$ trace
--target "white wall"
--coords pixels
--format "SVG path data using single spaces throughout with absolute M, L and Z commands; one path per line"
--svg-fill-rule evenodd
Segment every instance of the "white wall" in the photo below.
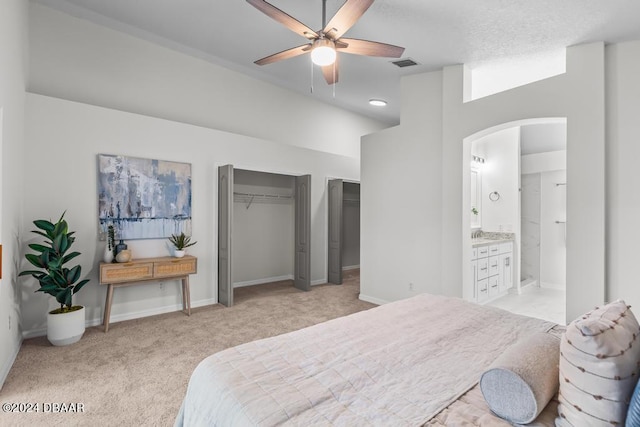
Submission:
M 541 213 L 540 202 L 540 173 L 531 173 L 521 175 L 521 228 L 520 265 L 520 282 L 532 280 L 539 284 L 540 276 L 540 217 Z
M 27 2 L 20 0 L 5 0 L 2 4 L 2 13 L 0 13 L 0 160 L 1 164 L 0 183 L 0 241 L 3 247 L 2 260 L 2 278 L 0 282 L 0 389 L 19 350 L 21 342 L 20 325 L 20 297 L 21 291 L 17 278 L 17 265 L 21 256 L 21 247 L 18 243 L 22 225 L 22 171 L 25 84 L 27 55 Z
M 640 132 L 640 121 L 637 116 L 640 109 L 640 41 L 635 41 L 607 46 L 606 88 L 607 92 L 607 200 L 607 296 L 608 300 L 622 298 L 634 307 L 637 315 L 640 310 L 640 286 L 638 286 L 638 244 L 640 240 L 640 228 L 638 222 L 640 207 L 640 169 L 637 164 L 640 157 L 640 145 L 638 139 Z
M 561 289 L 566 288 L 566 223 L 556 223 L 556 221 L 566 221 L 566 197 L 568 189 L 566 185 L 556 185 L 560 183 L 566 183 L 567 170 L 544 172 L 540 174 L 540 286 Z
M 604 257 L 604 43 L 595 43 L 567 48 L 567 73 L 466 103 L 469 79 L 462 66 L 446 67 L 443 71 L 403 78 L 403 112 L 399 128 L 365 137 L 362 151 L 362 161 L 363 259 L 362 287 L 369 298 L 390 301 L 409 296 L 402 271 L 422 263 L 419 290 L 461 296 L 468 269 L 460 267 L 470 258 L 469 212 L 463 212 L 464 187 L 462 179 L 468 180 L 468 159 L 464 158 L 463 142 L 471 136 L 476 137 L 507 127 L 517 126 L 550 118 L 567 117 L 568 177 L 572 189 L 567 201 L 569 222 L 567 260 L 567 316 L 571 319 L 604 301 L 605 262 Z M 394 187 L 399 181 L 410 182 L 413 198 Z M 409 119 L 419 117 L 419 123 Z M 433 233 L 423 233 L 428 227 Z M 389 196 L 394 190 L 398 196 Z M 381 212 L 372 214 L 379 207 Z
M 77 232 L 76 249 L 81 252 L 80 262 L 91 281 L 77 297 L 77 302 L 87 307 L 88 324 L 100 324 L 106 289 L 97 282 L 97 268 L 105 243 L 98 241 L 97 209 L 96 154 L 113 153 L 132 156 L 192 163 L 193 219 L 193 237 L 199 243 L 188 251 L 199 258 L 198 273 L 190 280 L 193 306 L 215 303 L 217 296 L 217 166 L 231 163 L 245 169 L 286 173 L 291 175 L 312 174 L 311 273 L 312 282 L 326 282 L 327 254 L 325 176 L 340 176 L 359 181 L 358 162 L 354 159 L 200 127 L 33 94 L 27 94 L 25 149 L 27 153 L 39 153 L 25 160 L 22 177 L 25 193 L 24 216 L 28 221 L 38 218 L 56 218 L 65 208 L 71 228 Z M 163 291 L 157 283 L 115 290 L 112 313 L 113 321 L 176 309 L 180 303 L 178 282 L 167 282 Z M 46 313 L 52 298 L 32 293 L 36 283 L 23 283 L 22 317 L 25 331 L 29 334 L 44 333 Z M 169 255 L 165 240 L 129 240 L 134 257 Z M 51 164 L 65 165 L 56 167 L 55 185 L 43 190 L 41 177 L 32 171 L 48 171 Z M 24 229 L 25 239 L 31 228 L 27 222 Z
M 482 181 L 481 185 L 482 209 L 482 231 L 507 232 L 519 233 L 519 141 L 520 127 L 512 127 L 488 135 L 477 140 L 471 144 L 481 146 L 478 151 L 484 153 L 485 162 L 482 166 Z M 492 192 L 499 192 L 500 198 L 496 201 L 492 201 L 489 197 Z
M 442 71 L 424 74 L 407 76 L 402 79 L 402 102 L 401 125 L 363 138 L 361 156 L 361 299 L 377 303 L 396 300 L 425 292 L 455 295 L 457 290 L 442 286 L 440 278 L 442 274 L 442 258 L 439 250 L 433 250 L 442 241 L 442 146 L 427 141 L 442 141 Z
M 565 170 L 567 162 L 567 154 L 566 150 L 558 150 L 560 151 L 555 151 L 532 154 L 524 155 L 521 156 L 521 174 L 528 174 L 560 170 Z
M 360 136 L 382 129 L 385 125 L 373 120 L 257 80 L 213 64 L 54 10 L 42 5 L 30 3 L 30 21 L 31 63 L 28 86 L 30 92 L 166 119 L 353 157 L 359 157 Z

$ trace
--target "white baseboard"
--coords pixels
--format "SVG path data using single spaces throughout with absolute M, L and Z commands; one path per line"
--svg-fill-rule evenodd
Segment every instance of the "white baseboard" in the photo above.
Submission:
M 289 280 L 294 280 L 294 275 L 282 275 L 284 276 L 279 276 L 259 279 L 241 282 L 234 283 L 233 287 L 236 288 L 250 286 L 263 284 L 282 281 Z
M 359 269 L 360 267 L 359 263 L 358 265 L 347 266 L 343 266 L 342 269 L 342 271 L 346 271 L 350 270 Z
M 122 321 L 136 319 L 155 315 L 169 313 L 183 310 L 181 302 L 180 304 L 158 307 L 151 309 L 134 312 L 112 315 L 110 318 L 110 324 Z M 24 339 L 32 338 L 47 335 L 47 327 L 43 328 L 24 331 L 22 335 Z M 191 303 L 191 308 L 195 308 L 210 305 L 217 304 L 217 299 L 207 299 L 196 301 Z M 84 327 L 90 327 L 102 325 L 103 319 L 101 318 L 87 319 Z
M 561 284 L 556 284 L 545 282 L 541 282 L 540 285 L 541 288 L 551 289 L 556 290 L 560 290 L 564 291 L 566 290 L 566 286 Z
M 372 303 L 378 305 L 383 305 L 388 303 L 389 302 L 378 298 L 377 298 L 365 295 L 361 293 L 360 295 L 359 293 L 359 299 L 366 302 Z
M 13 353 L 9 359 L 5 363 L 0 372 L 0 390 L 1 390 L 12 367 L 16 359 L 21 347 L 23 339 L 20 339 L 14 349 Z
M 327 283 L 327 279 L 325 278 L 326 279 L 322 279 L 311 281 L 311 286 L 313 286 L 325 284 Z

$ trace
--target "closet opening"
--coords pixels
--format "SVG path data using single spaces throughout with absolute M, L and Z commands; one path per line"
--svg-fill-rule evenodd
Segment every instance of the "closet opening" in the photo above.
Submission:
M 360 261 L 360 183 L 331 178 L 328 182 L 328 283 L 342 284 L 344 271 L 359 273 Z
M 302 290 L 310 290 L 310 267 L 309 248 L 310 226 L 310 175 L 297 176 L 234 168 L 231 164 L 219 168 L 218 263 L 218 301 L 227 306 L 232 306 L 234 289 L 275 282 L 290 281 L 292 286 Z

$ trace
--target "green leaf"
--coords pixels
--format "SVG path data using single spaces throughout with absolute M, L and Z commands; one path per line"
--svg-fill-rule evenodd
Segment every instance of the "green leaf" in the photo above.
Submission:
M 84 285 L 90 281 L 89 279 L 85 279 L 81 281 L 74 287 L 73 292 L 74 294 L 78 292 Z
M 55 225 L 49 221 L 45 220 L 38 220 L 34 221 L 34 223 L 38 229 L 45 230 L 45 231 L 50 232 L 54 231 L 55 227 Z
M 49 271 L 50 270 L 57 270 L 61 268 L 63 262 L 62 258 L 55 257 L 51 257 L 47 262 Z
M 40 271 L 30 270 L 26 270 L 21 272 L 20 272 L 18 276 L 21 276 L 32 275 L 32 276 L 37 278 L 37 275 L 44 274 Z
M 37 290 L 43 292 L 48 292 L 55 291 L 59 289 L 60 288 L 54 285 L 43 285 Z
M 32 230 L 33 233 L 40 235 L 44 237 L 48 240 L 50 240 L 50 236 L 49 235 L 37 230 Z
M 56 234 L 53 240 L 52 245 L 53 249 L 56 253 L 60 253 L 61 252 L 60 249 L 62 244 L 62 240 L 65 236 L 61 234 Z
M 71 288 L 66 288 L 60 292 L 56 295 L 56 299 L 58 303 L 68 305 L 67 300 L 71 301 L 72 293 L 72 292 Z
M 76 266 L 69 270 L 66 274 L 67 284 L 72 284 L 78 281 L 80 277 L 81 271 L 81 267 L 80 265 L 76 265 Z
M 33 265 L 39 268 L 45 268 L 46 264 L 43 263 L 42 258 L 43 257 L 33 254 L 25 254 L 25 258 Z
M 39 244 L 29 244 L 28 247 L 35 251 L 39 252 L 43 252 L 51 249 L 50 247 L 41 245 Z
M 78 252 L 72 252 L 72 253 L 65 255 L 62 261 L 64 263 L 66 263 L 72 259 L 80 255 L 80 253 Z

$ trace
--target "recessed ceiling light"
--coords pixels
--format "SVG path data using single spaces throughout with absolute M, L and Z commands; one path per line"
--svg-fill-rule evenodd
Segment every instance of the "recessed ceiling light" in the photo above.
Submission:
M 382 107 L 387 105 L 387 102 L 383 100 L 377 99 L 370 99 L 369 102 L 369 104 L 373 106 Z

